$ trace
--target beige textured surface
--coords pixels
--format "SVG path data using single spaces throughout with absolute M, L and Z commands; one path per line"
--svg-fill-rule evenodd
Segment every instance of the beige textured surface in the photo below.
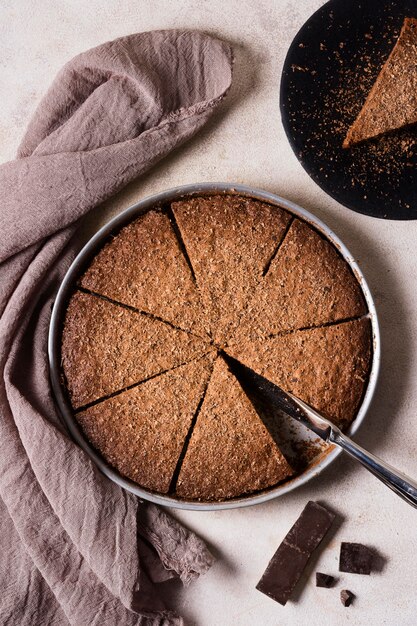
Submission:
M 210 354 L 158 376 L 114 397 L 77 414 L 77 419 L 87 437 L 108 461 L 123 475 L 151 490 L 167 493 L 191 422 L 212 371 L 214 355 Z
M 61 352 L 63 369 L 70 394 L 72 406 L 77 408 L 188 361 L 207 352 L 211 346 L 199 338 L 184 331 L 174 329 L 163 322 L 114 304 L 95 296 L 76 291 L 70 300 L 64 323 Z
M 53 2 L 32 3 L 27 0 L 4 0 L 0 6 L 0 83 L 2 87 L 2 105 L 0 109 L 0 159 L 12 159 L 30 116 L 58 69 L 75 54 L 104 41 L 136 31 L 176 27 L 197 27 L 235 42 L 236 61 L 234 85 L 221 117 L 199 136 L 154 169 L 139 185 L 134 183 L 95 213 L 84 236 L 127 206 L 148 195 L 180 184 L 219 180 L 249 184 L 272 191 L 299 203 L 322 219 L 344 240 L 364 271 L 376 301 L 382 333 L 382 369 L 376 397 L 356 441 L 416 477 L 417 471 L 416 451 L 417 441 L 417 298 L 416 253 L 417 223 L 381 221 L 345 209 L 319 189 L 303 170 L 289 146 L 279 116 L 279 80 L 284 57 L 294 35 L 308 17 L 322 5 L 322 0 L 249 1 L 241 0 L 198 2 L 191 0 L 124 0 Z M 190 625 L 207 626 L 265 626 L 288 625 L 415 626 L 417 599 L 415 589 L 417 568 L 413 546 L 417 540 L 416 512 L 348 458 L 340 457 L 327 471 L 304 487 L 271 502 L 251 508 L 216 512 L 173 512 L 208 541 L 219 560 L 209 573 L 184 591 L 175 586 L 167 596 L 167 602 L 181 610 Z M 293 601 L 281 607 L 254 589 L 269 560 L 309 498 L 325 501 L 341 515 L 342 521 Z M 359 541 L 376 547 L 388 559 L 382 572 L 366 577 L 342 574 L 335 590 L 317 589 L 314 584 L 314 569 L 336 574 L 340 541 Z M 354 605 L 347 609 L 340 604 L 339 588 L 351 588 L 357 597 Z
M 186 499 L 217 500 L 230 498 L 267 488 L 284 480 L 293 473 L 291 468 L 277 447 L 273 439 L 257 414 L 251 402 L 221 356 L 216 360 L 211 378 L 186 452 L 177 483 L 177 493 Z

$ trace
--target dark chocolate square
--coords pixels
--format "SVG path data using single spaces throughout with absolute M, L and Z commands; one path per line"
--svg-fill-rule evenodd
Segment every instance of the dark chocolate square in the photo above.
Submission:
M 335 581 L 335 578 L 331 575 L 319 572 L 316 572 L 316 586 L 319 587 L 323 587 L 328 588 L 332 587 Z
M 340 598 L 343 605 L 343 606 L 348 607 L 351 605 L 355 597 L 353 593 L 349 590 L 343 589 L 340 593 Z
M 269 564 L 264 574 L 255 588 L 274 600 L 284 606 L 291 595 L 300 577 L 306 566 L 309 559 L 309 554 L 302 552 L 287 544 L 282 544 Z
M 283 605 L 288 601 L 312 554 L 328 531 L 335 517 L 334 513 L 315 502 L 309 501 L 298 519 L 288 533 L 272 558 L 256 588 L 263 593 Z
M 339 571 L 358 574 L 367 575 L 371 574 L 374 555 L 372 550 L 363 544 L 355 543 L 342 542 L 341 545 L 339 567 Z

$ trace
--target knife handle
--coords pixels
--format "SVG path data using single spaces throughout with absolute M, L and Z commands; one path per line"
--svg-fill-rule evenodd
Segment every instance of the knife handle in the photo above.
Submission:
M 398 495 L 414 507 L 417 508 L 417 482 L 411 479 L 377 457 L 365 450 L 345 435 L 337 427 L 332 426 L 328 441 L 339 446 L 346 452 L 360 462 L 361 464 Z

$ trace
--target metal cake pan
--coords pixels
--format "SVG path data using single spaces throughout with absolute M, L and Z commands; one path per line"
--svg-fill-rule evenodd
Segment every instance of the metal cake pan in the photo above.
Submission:
M 324 453 L 314 464 L 299 475 L 283 484 L 261 492 L 222 502 L 201 502 L 181 500 L 172 497 L 151 492 L 123 477 L 115 470 L 96 452 L 85 438 L 77 424 L 64 388 L 61 381 L 60 354 L 61 332 L 68 299 L 78 278 L 83 271 L 110 235 L 140 215 L 148 210 L 188 196 L 220 194 L 238 194 L 261 200 L 283 208 L 311 224 L 326 238 L 333 243 L 350 266 L 361 286 L 367 305 L 372 326 L 373 340 L 373 355 L 369 381 L 357 415 L 347 432 L 350 437 L 355 434 L 365 417 L 375 391 L 380 365 L 380 335 L 376 309 L 370 290 L 361 270 L 344 244 L 324 223 L 308 211 L 285 199 L 271 193 L 239 184 L 223 183 L 203 183 L 177 187 L 148 197 L 123 211 L 100 229 L 81 250 L 68 270 L 57 294 L 51 317 L 48 341 L 48 350 L 51 382 L 59 412 L 73 439 L 90 457 L 107 477 L 122 487 L 141 498 L 161 505 L 190 510 L 208 510 L 229 509 L 258 504 L 287 493 L 312 479 L 336 459 L 341 450 L 335 447 Z

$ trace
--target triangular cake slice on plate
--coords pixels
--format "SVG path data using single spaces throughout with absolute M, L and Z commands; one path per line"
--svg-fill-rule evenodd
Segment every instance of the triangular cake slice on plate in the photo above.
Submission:
M 286 228 L 290 220 L 290 215 L 278 207 L 241 196 L 222 195 L 218 196 L 197 197 L 173 203 L 172 208 L 193 268 L 206 310 L 211 316 L 211 329 L 214 340 L 220 344 L 224 342 L 229 326 L 239 318 L 260 279 L 265 268 L 285 233 Z
M 61 355 L 63 371 L 72 406 L 78 408 L 166 370 L 170 369 L 208 352 L 212 347 L 201 339 L 187 332 L 175 329 L 163 322 L 114 304 L 96 296 L 77 291 L 70 299 L 66 314 L 62 337 Z
M 213 372 L 182 464 L 177 483 L 176 494 L 187 499 L 223 500 L 270 487 L 293 475 L 293 470 L 278 448 L 238 381 L 229 369 L 223 358 L 219 357 L 215 363 Z
M 367 383 L 371 361 L 371 324 L 368 318 L 307 330 L 289 332 L 260 341 L 230 344 L 226 350 L 229 354 L 262 376 L 303 400 L 343 428 L 350 423 L 355 416 Z
M 367 310 L 358 281 L 346 262 L 332 245 L 304 222 L 295 219 L 290 228 L 279 250 L 257 290 L 241 321 L 240 326 L 234 334 L 233 342 L 245 344 L 247 338 L 262 338 L 291 329 L 298 329 L 320 325 L 363 315 Z
M 182 251 L 168 216 L 162 212 L 153 210 L 140 217 L 122 229 L 115 240 L 108 242 L 93 260 L 90 266 L 80 280 L 80 285 L 84 288 L 140 310 L 157 316 L 180 328 L 191 331 L 202 336 L 206 336 L 203 320 L 202 308 L 191 270 Z
M 131 389 L 91 407 L 77 414 L 77 420 L 86 436 L 103 457 L 124 476 L 149 489 L 167 494 L 186 437 L 195 413 L 212 371 L 214 356 L 210 354 L 155 377 Z
M 411 18 L 406 18 L 398 39 L 391 53 L 380 72 L 359 114 L 350 128 L 343 143 L 343 147 L 347 148 L 357 143 L 409 125 L 417 123 L 417 19 Z

